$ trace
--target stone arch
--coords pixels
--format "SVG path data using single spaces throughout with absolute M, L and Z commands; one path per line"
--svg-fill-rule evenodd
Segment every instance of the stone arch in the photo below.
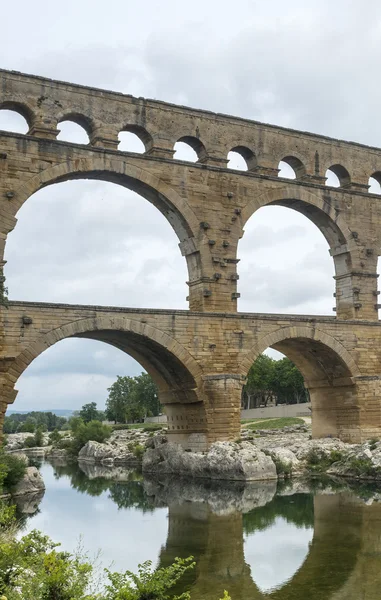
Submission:
M 141 141 L 145 148 L 146 152 L 150 150 L 153 146 L 153 137 L 146 128 L 140 125 L 126 124 L 120 129 L 119 133 L 127 132 L 136 135 L 139 140 Z
M 95 129 L 95 124 L 92 118 L 77 112 L 67 111 L 69 112 L 64 112 L 58 116 L 58 124 L 65 122 L 72 122 L 83 128 L 83 129 L 87 134 L 90 139 Z
M 198 161 L 204 160 L 207 156 L 207 152 L 204 143 L 197 137 L 190 135 L 184 135 L 176 140 L 175 144 L 179 142 L 188 145 L 196 153 Z
M 201 262 L 197 257 L 198 250 L 195 238 L 199 228 L 198 220 L 186 199 L 182 198 L 176 191 L 159 178 L 140 168 L 134 166 L 123 160 L 109 159 L 104 156 L 95 158 L 86 158 L 78 160 L 70 160 L 44 170 L 16 188 L 13 206 L 14 215 L 28 199 L 32 195 L 39 190 L 52 184 L 77 179 L 95 179 L 115 183 L 126 187 L 139 194 L 154 205 L 163 215 L 171 225 L 181 243 L 192 250 L 186 252 L 181 244 L 182 251 L 186 256 L 190 281 L 200 278 Z M 9 233 L 15 226 L 17 222 L 16 216 L 9 216 L 4 233 Z
M 283 206 L 297 211 L 309 218 L 319 229 L 325 237 L 332 251 L 341 246 L 346 245 L 351 250 L 352 254 L 357 252 L 357 248 L 350 231 L 342 216 L 337 212 L 326 196 L 322 197 L 317 193 L 313 193 L 297 185 L 291 184 L 284 187 L 271 190 L 251 199 L 242 211 L 242 219 L 243 227 L 255 211 L 264 206 L 275 205 Z
M 288 327 L 283 327 L 261 338 L 245 355 L 242 359 L 242 365 L 247 371 L 258 355 L 262 353 L 268 348 L 285 341 L 298 338 L 315 341 L 320 343 L 327 347 L 339 357 L 346 366 L 351 377 L 355 377 L 361 374 L 359 368 L 351 355 L 342 344 L 329 335 L 312 325 L 304 325 L 306 326 Z
M 0 110 L 8 110 L 13 111 L 17 113 L 23 117 L 26 121 L 30 130 L 35 120 L 35 115 L 31 108 L 27 104 L 23 102 L 15 101 L 4 101 L 0 103 Z
M 302 374 L 310 395 L 312 410 L 312 434 L 313 438 L 328 437 L 337 437 L 347 442 L 356 443 L 361 442 L 360 419 L 360 408 L 357 393 L 356 377 L 362 375 L 354 359 L 342 344 L 324 332 L 311 325 L 292 327 L 282 327 L 260 339 L 246 354 L 241 365 L 248 370 L 257 356 L 270 347 L 283 353 L 295 364 Z
M 362 375 L 354 359 L 342 344 L 324 332 L 311 325 L 291 327 L 283 327 L 261 338 L 246 354 L 241 363 L 246 373 L 256 358 L 269 347 L 273 348 L 283 353 L 295 364 L 302 374 L 310 394 L 312 409 L 312 431 L 313 437 L 338 437 L 344 441 L 356 443 L 360 440 L 360 410 L 357 395 L 356 377 Z
M 172 188 L 160 179 L 152 174 L 122 160 L 115 160 L 104 157 L 67 161 L 56 165 L 32 176 L 28 181 L 16 188 L 13 205 L 16 213 L 28 198 L 39 190 L 52 184 L 77 179 L 95 179 L 117 183 L 134 191 L 141 195 L 156 206 L 169 221 L 181 241 L 195 234 L 198 230 L 198 221 L 189 204 Z
M 66 338 L 86 338 L 104 342 L 114 346 L 135 358 L 149 373 L 159 388 L 160 401 L 166 408 L 169 422 L 169 434 L 176 441 L 188 447 L 192 442 L 192 434 L 205 434 L 207 426 L 204 402 L 202 395 L 202 369 L 187 349 L 168 334 L 147 323 L 126 317 L 114 317 L 101 316 L 92 318 L 83 319 L 62 325 L 39 337 L 26 348 L 15 360 L 8 374 L 9 380 L 16 382 L 31 362 L 51 346 Z
M 295 154 L 291 155 L 282 156 L 279 161 L 278 166 L 279 169 L 279 163 L 281 162 L 285 163 L 290 166 L 294 173 L 296 179 L 302 178 L 306 173 L 306 169 L 305 164 L 301 158 Z

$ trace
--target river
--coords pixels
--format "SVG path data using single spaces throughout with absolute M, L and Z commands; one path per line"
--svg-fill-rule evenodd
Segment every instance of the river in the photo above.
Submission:
M 218 600 L 227 588 L 233 600 L 379 600 L 381 596 L 381 502 L 377 501 L 381 495 L 368 487 L 356 488 L 337 485 L 326 488 L 319 484 L 314 492 L 303 484 L 276 486 L 275 482 L 258 485 L 226 484 L 173 481 L 144 481 L 140 475 L 119 469 L 111 475 L 106 469 L 88 466 L 83 473 L 77 466 L 62 466 L 45 463 L 40 467 L 46 484 L 46 491 L 37 511 L 27 519 L 24 530 L 39 529 L 61 543 L 63 549 L 73 552 L 81 545 L 99 565 L 121 571 L 128 569 L 135 572 L 139 563 L 150 559 L 154 566 L 167 566 L 177 556 L 195 556 L 197 567 L 187 574 L 177 592 L 190 588 L 192 600 Z

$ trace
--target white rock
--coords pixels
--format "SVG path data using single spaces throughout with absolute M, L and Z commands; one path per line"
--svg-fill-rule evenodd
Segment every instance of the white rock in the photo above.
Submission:
M 13 495 L 16 496 L 33 493 L 34 494 L 45 490 L 45 485 L 40 473 L 36 467 L 28 467 L 25 474 L 23 479 L 20 481 L 12 492 Z
M 143 457 L 143 472 L 163 474 L 180 474 L 186 477 L 197 477 L 217 480 L 254 481 L 261 481 L 277 479 L 276 468 L 272 459 L 250 443 L 245 441 L 239 444 L 232 442 L 217 442 L 212 445 L 207 453 L 193 453 L 185 452 L 179 445 L 166 442 L 157 438 L 154 443 L 154 448 L 147 449 Z

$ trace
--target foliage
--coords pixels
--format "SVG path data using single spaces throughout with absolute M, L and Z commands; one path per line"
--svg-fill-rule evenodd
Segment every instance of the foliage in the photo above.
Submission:
M 304 420 L 299 418 L 293 417 L 280 417 L 282 418 L 265 419 L 259 420 L 255 420 L 255 422 L 249 422 L 245 423 L 245 428 L 255 431 L 255 430 L 270 429 L 280 429 L 287 426 L 300 425 L 304 425 Z
M 58 429 L 55 429 L 50 433 L 49 438 L 49 444 L 55 446 L 59 444 L 62 438 L 61 434 L 59 433 Z
M 376 449 L 379 441 L 377 438 L 373 438 L 371 439 L 370 439 L 368 443 L 369 443 L 369 449 L 372 451 Z
M 24 447 L 27 448 L 31 448 L 35 447 L 35 436 L 28 436 L 24 441 Z
M 117 376 L 117 381 L 108 389 L 109 395 L 106 404 L 106 413 L 107 419 L 116 423 L 123 423 L 141 421 L 148 416 L 155 416 L 159 414 L 160 410 L 160 406 L 158 398 L 158 392 L 155 384 L 147 373 L 142 373 L 137 377 Z
M 138 443 L 137 444 L 133 444 L 131 450 L 135 457 L 139 459 L 141 459 L 145 451 L 145 450 L 144 446 Z
M 74 430 L 72 432 L 72 439 L 70 449 L 73 454 L 77 455 L 83 446 L 85 446 L 88 441 L 94 441 L 104 443 L 110 436 L 112 432 L 111 427 L 103 424 L 99 421 L 91 421 L 88 423 L 84 423 L 81 419 L 81 422 L 77 423 Z
M 292 463 L 283 461 L 280 459 L 275 458 L 274 461 L 276 467 L 276 471 L 278 475 L 283 475 L 285 479 L 286 478 L 291 477 L 292 473 Z
M 329 455 L 328 455 L 316 449 L 312 448 L 307 455 L 307 466 L 308 470 L 312 473 L 323 473 L 333 464 L 343 459 L 343 453 L 337 450 L 332 450 Z
M 35 438 L 35 446 L 37 447 L 41 447 L 44 445 L 44 441 L 43 430 L 42 426 L 38 426 L 36 430 L 34 438 Z
M 166 600 L 171 598 L 168 592 L 179 580 L 185 572 L 195 567 L 192 556 L 184 559 L 177 557 L 172 565 L 152 571 L 152 561 L 148 561 L 138 566 L 138 575 L 127 570 L 124 574 L 107 571 L 110 583 L 106 588 L 106 593 L 105 600 Z M 173 600 L 188 600 L 191 596 L 186 592 L 179 596 L 175 596 Z
M 81 410 L 79 412 L 79 416 L 83 421 L 84 423 L 88 423 L 91 421 L 97 420 L 101 422 L 105 419 L 105 413 L 98 410 L 96 402 L 92 402 L 82 406 Z
M 374 465 L 370 458 L 352 458 L 348 465 L 349 470 L 357 477 L 379 477 L 381 474 L 381 468 Z
M 26 470 L 26 463 L 22 458 L 12 454 L 7 454 L 0 448 L 0 491 L 2 487 L 8 490 L 15 486 L 22 479 L 25 474 Z
M 106 569 L 108 580 L 104 590 L 98 593 L 93 590 L 94 569 L 86 555 L 68 553 L 59 550 L 59 544 L 55 544 L 50 538 L 36 530 L 18 539 L 13 528 L 15 521 L 14 508 L 9 508 L 0 503 L 0 595 L 7 600 L 21 600 L 28 598 L 35 600 L 186 600 L 190 598 L 188 591 L 176 597 L 170 592 L 186 572 L 194 568 L 193 557 L 175 559 L 171 565 L 152 571 L 152 562 L 148 561 L 139 565 L 137 574 L 127 571 L 123 573 L 112 572 Z M 224 600 L 230 600 L 228 593 L 224 592 Z
M 8 302 L 9 304 L 8 297 L 8 289 L 5 284 L 6 280 L 2 267 L 0 270 L 0 306 L 8 307 Z
M 304 385 L 304 381 L 300 372 L 292 362 L 286 357 L 280 360 L 276 360 L 264 354 L 260 354 L 249 370 L 246 384 L 243 390 L 242 402 L 244 408 L 256 408 L 262 405 L 266 406 L 269 401 L 275 397 L 276 403 L 279 404 L 283 403 L 290 404 L 308 401 L 308 393 Z
M 77 416 L 71 416 L 68 422 L 70 429 L 73 432 L 71 433 L 75 433 L 79 427 L 83 424 L 83 421 L 81 417 Z
M 64 417 L 60 417 L 51 412 L 35 411 L 28 413 L 13 413 L 5 417 L 3 429 L 4 433 L 14 433 L 25 432 L 34 433 L 37 427 L 41 426 L 45 431 L 52 431 L 55 429 L 61 429 L 68 422 Z

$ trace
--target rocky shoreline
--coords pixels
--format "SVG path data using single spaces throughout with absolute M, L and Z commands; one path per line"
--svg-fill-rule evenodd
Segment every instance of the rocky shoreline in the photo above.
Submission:
M 143 474 L 173 476 L 180 475 L 189 479 L 202 479 L 232 481 L 268 481 L 298 477 L 328 475 L 368 481 L 381 481 L 381 441 L 372 440 L 356 445 L 347 444 L 337 439 L 328 438 L 312 440 L 309 427 L 300 425 L 276 430 L 261 430 L 253 432 L 246 428 L 242 428 L 241 438 L 233 442 L 215 442 L 207 452 L 189 452 L 168 441 L 165 432 L 147 432 L 137 429 L 115 431 L 107 442 L 101 443 L 89 441 L 80 451 L 76 459 L 79 464 L 97 465 L 112 469 L 118 467 L 120 477 L 123 469 L 134 468 L 142 468 Z M 67 450 L 46 446 L 42 448 L 21 449 L 28 456 L 41 456 L 48 459 L 67 460 Z M 12 440 L 12 436 L 8 436 L 7 451 L 19 452 L 18 446 L 23 443 L 20 439 Z

